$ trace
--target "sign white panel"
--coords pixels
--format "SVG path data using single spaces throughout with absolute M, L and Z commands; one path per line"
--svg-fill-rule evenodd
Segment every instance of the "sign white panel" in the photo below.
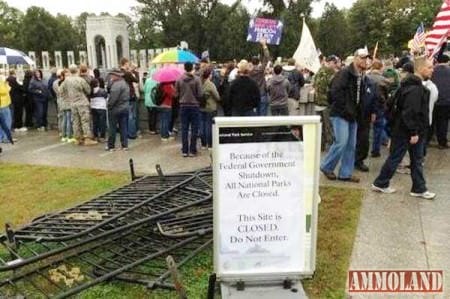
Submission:
M 219 144 L 215 151 L 216 182 L 215 199 L 217 215 L 217 240 L 216 253 L 217 261 L 215 270 L 222 275 L 267 275 L 273 273 L 301 273 L 305 267 L 305 229 L 304 170 L 304 152 L 301 127 L 281 126 L 264 127 L 235 127 L 219 128 Z

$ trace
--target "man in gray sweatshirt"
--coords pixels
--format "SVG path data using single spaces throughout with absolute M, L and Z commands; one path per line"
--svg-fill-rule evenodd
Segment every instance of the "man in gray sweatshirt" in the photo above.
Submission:
M 288 104 L 288 98 L 289 92 L 291 87 L 289 81 L 282 74 L 282 68 L 279 64 L 274 67 L 274 76 L 269 80 L 268 85 L 268 92 L 270 100 L 270 104 L 271 112 L 272 116 L 283 115 L 289 115 Z
M 200 101 L 203 96 L 202 85 L 200 79 L 193 74 L 193 64 L 189 62 L 184 64 L 185 74 L 176 82 L 175 87 L 176 91 L 175 96 L 179 98 L 180 108 L 180 116 L 182 135 L 182 156 L 187 158 L 190 154 L 194 158 L 197 154 L 197 150 L 196 145 L 200 119 Z M 191 137 L 189 143 L 189 127 L 191 132 Z
M 129 85 L 124 81 L 123 74 L 119 69 L 113 69 L 110 73 L 112 82 L 109 99 L 107 103 L 109 124 L 109 133 L 108 144 L 105 150 L 114 151 L 115 147 L 115 142 L 117 130 L 117 126 L 119 126 L 122 150 L 128 151 L 128 115 L 130 92 Z

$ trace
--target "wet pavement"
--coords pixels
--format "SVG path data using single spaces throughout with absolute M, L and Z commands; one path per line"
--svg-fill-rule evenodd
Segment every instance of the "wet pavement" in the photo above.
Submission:
M 210 151 L 202 150 L 198 146 L 198 156 L 185 158 L 181 154 L 181 143 L 179 139 L 162 142 L 160 136 L 144 134 L 141 138 L 129 141 L 129 151 L 118 150 L 113 152 L 105 151 L 106 143 L 90 146 L 82 146 L 66 143 L 61 143 L 57 131 L 40 132 L 31 131 L 24 133 L 14 133 L 18 140 L 14 145 L 2 144 L 3 152 L 0 161 L 27 164 L 84 168 L 117 171 L 129 171 L 129 158 L 133 159 L 137 173 L 156 174 L 155 165 L 160 164 L 163 171 L 169 173 L 184 171 L 190 171 L 210 165 Z M 116 139 L 116 147 L 120 142 Z

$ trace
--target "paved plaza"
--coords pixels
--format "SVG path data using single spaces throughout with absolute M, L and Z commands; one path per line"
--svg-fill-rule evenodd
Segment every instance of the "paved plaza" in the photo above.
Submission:
M 415 269 L 444 270 L 444 295 L 427 296 L 394 296 L 398 298 L 450 298 L 450 161 L 450 152 L 431 147 L 427 156 L 425 169 L 428 188 L 437 194 L 436 200 L 430 201 L 409 197 L 411 183 L 409 175 L 396 174 L 391 185 L 399 190 L 393 195 L 384 195 L 370 191 L 370 185 L 384 161 L 388 149 L 383 148 L 383 158 L 371 158 L 367 161 L 371 171 L 367 173 L 356 172 L 362 179 L 361 183 L 355 184 L 331 182 L 322 176 L 321 183 L 325 185 L 333 184 L 342 187 L 354 187 L 366 189 L 361 211 L 359 225 L 354 245 L 350 269 L 355 270 L 387 269 L 410 270 Z M 104 144 L 90 147 L 81 147 L 70 144 L 60 143 L 56 131 L 42 133 L 30 132 L 15 136 L 19 139 L 15 146 L 2 145 L 4 151 L 0 161 L 18 163 L 98 169 L 117 171 L 128 171 L 128 159 L 134 158 L 137 173 L 155 174 L 155 165 L 159 164 L 166 173 L 194 170 L 209 165 L 211 160 L 208 150 L 199 150 L 199 156 L 192 158 L 185 158 L 181 156 L 179 140 L 162 143 L 159 136 L 146 136 L 130 141 L 130 151 L 126 152 L 121 151 L 109 152 L 104 151 Z M 383 297 L 378 295 L 370 296 L 366 295 L 351 298 L 395 298 L 390 296 Z

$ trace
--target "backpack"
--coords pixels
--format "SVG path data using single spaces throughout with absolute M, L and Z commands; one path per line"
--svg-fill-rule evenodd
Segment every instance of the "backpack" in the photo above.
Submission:
M 397 88 L 397 89 L 390 92 L 386 101 L 385 117 L 387 121 L 387 125 L 392 128 L 398 112 L 398 107 L 399 99 L 401 98 L 402 94 L 401 88 Z
M 159 106 L 163 103 L 164 97 L 164 93 L 162 87 L 163 86 L 159 83 L 153 87 L 151 91 L 151 98 L 152 98 L 155 105 Z
M 299 92 L 299 83 L 298 81 L 299 79 L 295 69 L 293 70 L 288 71 L 284 70 L 282 71 L 282 75 L 288 80 L 290 84 L 290 88 L 288 96 L 297 100 L 299 100 L 300 95 Z

